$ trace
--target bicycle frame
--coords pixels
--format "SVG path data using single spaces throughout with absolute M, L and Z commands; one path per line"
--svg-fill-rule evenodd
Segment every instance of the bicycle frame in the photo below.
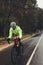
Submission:
M 18 48 L 19 44 L 19 38 L 20 37 L 16 36 L 14 37 L 13 38 L 15 43 L 15 47 L 16 45 Z

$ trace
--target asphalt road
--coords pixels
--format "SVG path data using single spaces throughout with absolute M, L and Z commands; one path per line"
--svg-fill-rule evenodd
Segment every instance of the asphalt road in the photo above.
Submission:
M 23 42 L 22 40 L 24 47 L 24 54 L 23 52 L 24 56 L 21 58 L 20 58 L 17 64 L 18 65 L 26 65 L 27 62 L 29 58 L 35 47 L 40 37 L 41 36 L 36 36 L 34 37 L 33 37 L 29 39 L 29 38 L 24 40 Z M 11 52 L 12 46 L 9 47 L 0 52 L 0 65 L 13 65 L 11 61 Z M 15 64 L 14 63 L 14 65 L 15 65 Z
M 30 64 L 31 65 L 43 65 L 43 36 L 42 34 L 42 38 L 36 51 L 36 53 L 35 53 L 33 58 Z

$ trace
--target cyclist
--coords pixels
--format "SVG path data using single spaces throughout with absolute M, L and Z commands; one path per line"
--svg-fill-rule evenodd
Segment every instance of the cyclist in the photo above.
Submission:
M 20 26 L 16 25 L 16 23 L 15 22 L 11 22 L 10 24 L 9 35 L 9 36 L 7 40 L 8 42 L 13 36 L 14 35 L 18 35 L 19 37 L 19 42 L 21 40 L 22 36 L 22 28 L 21 30 Z
M 17 45 L 16 50 L 16 51 L 20 51 L 18 52 L 17 53 L 17 57 L 20 52 L 21 54 L 20 48 L 21 44 L 22 32 L 22 28 L 21 30 L 20 26 L 16 25 L 16 23 L 15 22 L 11 22 L 10 24 L 9 35 L 8 40 L 7 38 L 8 43 L 12 37 L 13 39 L 13 36 L 17 35 L 18 36 L 18 40 L 20 44 L 19 48 Z

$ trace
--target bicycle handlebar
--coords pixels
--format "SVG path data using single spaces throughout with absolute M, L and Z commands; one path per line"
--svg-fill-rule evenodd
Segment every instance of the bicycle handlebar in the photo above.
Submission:
M 18 37 L 17 35 L 13 37 L 10 39 L 11 38 L 7 38 L 8 43 L 10 44 L 10 41 L 13 41 L 19 39 L 19 35 Z

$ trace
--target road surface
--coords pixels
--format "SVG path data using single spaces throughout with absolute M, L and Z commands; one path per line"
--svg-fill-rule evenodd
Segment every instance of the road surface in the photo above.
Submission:
M 35 53 L 33 58 L 30 64 L 31 65 L 43 65 L 43 36 L 42 34 L 42 38 L 36 51 L 36 53 Z
M 41 36 L 36 36 L 38 37 L 34 37 L 26 39 L 22 41 L 24 46 L 24 53 L 22 54 L 24 54 L 23 58 L 22 58 L 18 61 L 17 65 L 26 65 L 27 62 L 35 47 L 40 37 Z M 11 61 L 11 52 L 12 46 L 9 47 L 1 51 L 0 52 L 0 65 L 13 65 Z

